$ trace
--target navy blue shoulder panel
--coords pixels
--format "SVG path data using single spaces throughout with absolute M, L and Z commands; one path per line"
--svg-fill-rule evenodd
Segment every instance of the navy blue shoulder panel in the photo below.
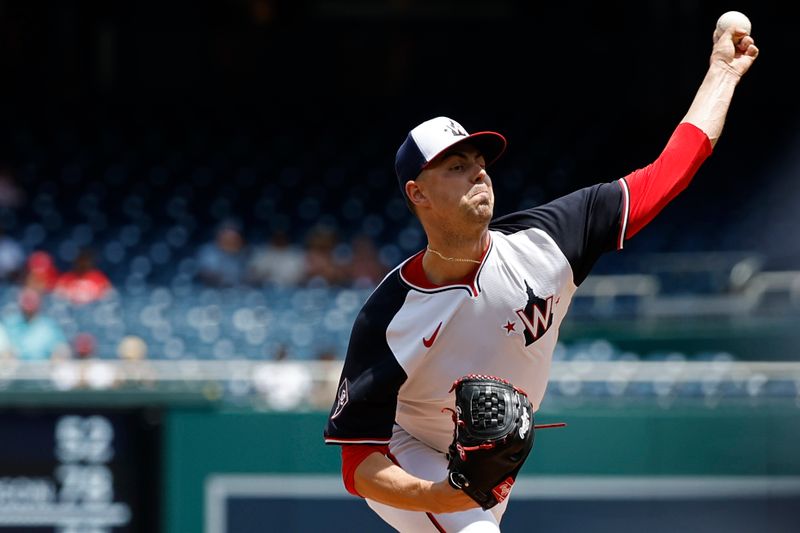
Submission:
M 358 314 L 353 327 L 338 389 L 324 432 L 325 441 L 333 444 L 352 443 L 388 443 L 395 420 L 398 390 L 408 378 L 386 341 L 386 332 L 392 320 L 404 304 L 409 287 L 401 282 L 398 269 L 386 278 L 370 296 Z
M 622 190 L 616 182 L 599 184 L 581 189 L 540 206 L 500 217 L 492 221 L 489 228 L 505 234 L 510 234 L 533 228 L 540 229 L 552 237 L 567 258 L 573 271 L 574 282 L 577 286 L 583 282 L 602 253 L 616 249 L 623 204 Z

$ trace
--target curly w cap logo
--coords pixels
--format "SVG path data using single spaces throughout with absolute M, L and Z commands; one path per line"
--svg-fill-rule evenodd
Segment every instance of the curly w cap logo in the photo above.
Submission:
M 445 127 L 445 131 L 449 132 L 452 136 L 466 137 L 467 133 L 460 124 L 451 119 Z
M 342 382 L 337 392 L 337 401 L 335 409 L 332 415 L 331 414 L 331 419 L 336 418 L 342 411 L 345 406 L 349 401 L 348 382 L 346 377 Z

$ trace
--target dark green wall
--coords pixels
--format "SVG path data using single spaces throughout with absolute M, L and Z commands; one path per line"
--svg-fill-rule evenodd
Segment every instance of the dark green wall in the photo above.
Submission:
M 568 428 L 544 430 L 537 433 L 534 451 L 523 470 L 523 475 L 541 474 L 552 475 L 800 475 L 800 458 L 796 444 L 800 435 L 800 409 L 792 402 L 772 403 L 766 401 L 730 403 L 711 408 L 700 403 L 662 408 L 653 404 L 600 404 L 568 406 L 552 402 L 550 408 L 537 414 L 537 423 L 567 421 Z M 175 408 L 168 413 L 165 428 L 164 482 L 165 486 L 164 533 L 201 532 L 203 525 L 204 481 L 211 473 L 325 473 L 339 475 L 339 447 L 325 446 L 321 440 L 326 413 L 281 414 L 234 410 L 190 409 Z

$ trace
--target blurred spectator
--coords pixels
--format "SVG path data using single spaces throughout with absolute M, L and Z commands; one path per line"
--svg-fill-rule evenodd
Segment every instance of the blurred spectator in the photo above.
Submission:
M 54 359 L 51 369 L 51 381 L 58 390 L 68 390 L 88 387 L 88 379 L 97 379 L 89 374 L 91 369 L 87 361 L 93 357 L 96 344 L 93 335 L 86 333 L 79 333 L 72 340 L 72 353 L 77 359 L 59 357 Z
M 75 304 L 85 304 L 102 299 L 111 291 L 112 285 L 106 274 L 95 265 L 94 251 L 89 248 L 83 248 L 78 254 L 71 269 L 60 274 L 54 288 L 54 292 L 57 296 L 66 299 Z
M 17 282 L 21 277 L 25 264 L 25 253 L 21 245 L 14 239 L 5 233 L 5 228 L 0 227 L 0 281 L 11 282 Z
M 48 293 L 54 290 L 57 281 L 61 273 L 55 263 L 54 259 L 48 252 L 39 250 L 33 252 L 28 256 L 23 277 L 23 286 L 34 289 L 42 293 Z
M 24 203 L 26 198 L 24 190 L 20 187 L 11 169 L 7 167 L 0 167 L 0 208 L 15 209 L 21 207 Z
M 50 371 L 50 377 L 53 387 L 61 391 L 74 389 L 82 386 L 82 373 L 81 362 L 67 358 L 57 357 L 53 361 Z
M 214 287 L 229 287 L 238 285 L 244 281 L 244 273 L 246 261 L 246 254 L 245 243 L 240 224 L 231 218 L 222 222 L 216 229 L 214 239 L 200 247 L 197 254 L 197 277 L 199 281 L 206 285 Z
M 89 359 L 95 355 L 96 341 L 93 335 L 89 333 L 83 332 L 76 335 L 73 339 L 73 352 L 75 356 L 80 359 Z
M 24 287 L 19 293 L 17 300 L 18 311 L 7 317 L 4 322 L 14 355 L 21 360 L 44 360 L 61 357 L 69 357 L 70 349 L 65 333 L 57 322 L 52 318 L 41 313 L 42 297 L 38 291 Z
M 73 338 L 73 351 L 76 357 L 80 360 L 81 372 L 81 378 L 80 385 L 87 388 L 94 389 L 107 389 L 116 386 L 120 381 L 116 368 L 109 362 L 96 357 L 96 353 L 97 343 L 95 337 L 91 333 L 85 332 L 81 332 Z
M 350 271 L 349 276 L 354 286 L 358 288 L 368 288 L 375 287 L 383 278 L 386 274 L 388 270 L 384 264 L 380 261 L 378 250 L 374 242 L 368 235 L 361 234 L 354 237 L 351 242 L 352 254 L 350 262 Z
M 120 340 L 117 349 L 117 356 L 123 363 L 122 379 L 128 382 L 132 382 L 138 385 L 154 385 L 156 378 L 156 373 L 147 360 L 148 348 L 146 341 L 140 337 L 135 335 L 127 335 Z
M 127 335 L 120 340 L 117 349 L 117 355 L 121 360 L 126 361 L 136 362 L 145 360 L 147 357 L 148 349 L 147 344 L 141 337 L 134 335 Z
M 313 383 L 311 372 L 305 362 L 288 360 L 288 352 L 285 347 L 281 347 L 276 354 L 274 362 L 266 363 L 255 370 L 253 376 L 253 382 L 256 390 L 261 394 L 267 405 L 271 409 L 283 411 L 308 407 Z
M 12 358 L 14 354 L 13 351 L 10 339 L 8 335 L 4 324 L 0 323 L 0 361 L 7 359 Z
M 337 394 L 338 383 L 342 367 L 340 358 L 332 347 L 319 352 L 316 358 L 318 362 L 314 363 L 316 368 L 315 377 L 315 384 L 312 392 L 311 401 L 313 406 L 319 409 L 325 409 L 329 408 Z
M 336 248 L 339 243 L 339 235 L 334 229 L 326 226 L 317 226 L 310 231 L 306 240 L 306 283 L 321 282 L 329 286 L 339 286 L 347 283 L 349 278 L 347 265 L 336 259 L 335 252 Z
M 305 277 L 305 259 L 303 249 L 291 243 L 287 232 L 277 229 L 272 235 L 269 241 L 254 251 L 247 262 L 246 273 L 248 283 L 259 286 L 278 286 L 283 287 L 299 285 Z

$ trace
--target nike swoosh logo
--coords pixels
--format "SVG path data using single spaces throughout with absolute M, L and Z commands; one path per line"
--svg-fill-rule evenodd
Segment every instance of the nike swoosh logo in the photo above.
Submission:
M 430 348 L 434 342 L 439 332 L 442 325 L 442 322 L 440 322 L 436 329 L 431 336 L 427 339 L 423 337 L 423 343 L 426 348 Z

